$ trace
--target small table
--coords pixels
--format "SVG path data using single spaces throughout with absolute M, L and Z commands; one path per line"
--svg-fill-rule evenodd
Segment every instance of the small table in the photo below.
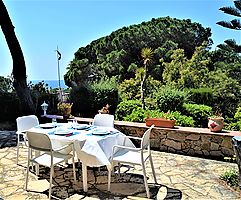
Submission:
M 103 165 L 107 166 L 107 170 L 111 170 L 111 165 L 110 160 L 112 153 L 112 149 L 114 145 L 126 145 L 130 147 L 135 147 L 131 140 L 122 133 L 116 129 L 112 127 L 105 127 L 86 125 L 86 129 L 77 130 L 73 128 L 75 124 L 71 123 L 58 123 L 56 128 L 44 129 L 37 127 L 30 129 L 30 131 L 34 131 L 44 133 L 48 133 L 52 142 L 53 147 L 57 148 L 62 146 L 70 142 L 74 142 L 74 147 L 78 158 L 82 163 L 83 190 L 86 192 L 88 191 L 87 182 L 87 166 L 96 167 L 103 166 Z M 70 132 L 73 134 L 64 135 L 60 135 L 55 134 L 61 130 L 65 130 Z M 76 127 L 83 126 L 83 124 L 77 124 Z

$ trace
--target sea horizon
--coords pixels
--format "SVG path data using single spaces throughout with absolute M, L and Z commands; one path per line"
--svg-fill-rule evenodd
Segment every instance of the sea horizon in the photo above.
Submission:
M 59 81 L 57 80 L 32 80 L 28 81 L 28 83 L 31 82 L 34 84 L 36 84 L 40 82 L 44 81 L 44 83 L 48 85 L 48 87 L 53 89 L 55 88 L 59 88 Z M 64 80 L 60 80 L 60 87 L 65 89 L 69 87 L 67 85 L 66 87 Z

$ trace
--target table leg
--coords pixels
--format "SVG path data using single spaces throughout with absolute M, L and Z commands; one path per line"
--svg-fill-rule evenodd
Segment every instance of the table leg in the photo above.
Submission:
M 83 184 L 83 188 L 84 192 L 87 192 L 88 191 L 87 180 L 87 167 L 82 161 L 82 172 Z

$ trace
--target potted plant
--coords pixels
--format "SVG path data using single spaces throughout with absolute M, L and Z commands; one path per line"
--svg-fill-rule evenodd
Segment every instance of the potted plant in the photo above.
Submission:
M 216 132 L 220 132 L 224 126 L 224 117 L 223 119 L 222 114 L 218 114 L 220 113 L 213 115 L 209 117 L 208 118 L 208 128 L 211 130 L 209 131 Z
M 146 126 L 150 126 L 154 124 L 155 126 L 167 128 L 173 128 L 176 122 L 176 121 L 173 115 L 169 112 L 165 113 L 161 117 L 157 117 L 151 118 L 149 116 L 145 119 L 146 125 Z
M 63 115 L 64 118 L 68 118 L 69 117 L 71 113 L 71 109 L 73 104 L 72 103 L 60 102 L 57 104 L 57 107 L 59 114 Z

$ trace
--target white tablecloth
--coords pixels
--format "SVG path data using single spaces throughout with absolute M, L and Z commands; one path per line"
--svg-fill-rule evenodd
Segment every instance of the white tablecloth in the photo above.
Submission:
M 50 134 L 49 135 L 54 149 L 62 146 L 70 142 L 74 142 L 74 145 L 77 156 L 81 161 L 83 163 L 88 166 L 99 166 L 106 165 L 108 168 L 110 165 L 109 159 L 110 159 L 112 153 L 112 149 L 114 145 L 126 145 L 132 147 L 134 147 L 133 143 L 129 139 L 125 137 L 125 135 L 116 129 L 111 127 L 106 127 L 90 126 L 89 130 L 75 130 L 71 128 L 73 124 L 69 123 L 64 123 L 60 124 L 59 123 L 57 128 L 49 129 L 45 129 L 37 127 L 30 129 L 30 131 Z M 70 136 L 60 136 L 54 134 L 60 130 L 67 130 L 74 134 Z M 108 135 L 94 135 L 91 133 L 104 132 L 105 131 L 109 133 Z M 65 150 L 64 152 L 69 153 Z

